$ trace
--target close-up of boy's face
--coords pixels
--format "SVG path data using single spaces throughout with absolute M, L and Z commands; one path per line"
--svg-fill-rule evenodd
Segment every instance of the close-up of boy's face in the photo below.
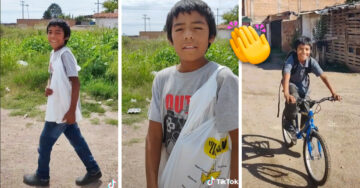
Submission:
M 209 38 L 209 27 L 207 22 L 204 16 L 200 15 L 197 11 L 193 11 L 189 13 L 181 13 L 176 17 L 173 18 L 172 33 L 172 40 L 173 40 L 172 44 L 181 61 L 195 61 L 199 59 L 204 57 L 205 54 L 208 47 L 208 44 L 214 42 L 214 37 Z
M 57 26 L 51 26 L 48 28 L 48 32 L 47 34 L 49 43 L 51 46 L 55 51 L 59 49 L 63 46 L 64 46 L 66 38 L 65 37 L 64 31 L 61 27 Z
M 306 45 L 300 44 L 297 48 L 296 50 L 299 62 L 305 62 L 306 59 L 310 57 L 311 47 L 308 45 Z

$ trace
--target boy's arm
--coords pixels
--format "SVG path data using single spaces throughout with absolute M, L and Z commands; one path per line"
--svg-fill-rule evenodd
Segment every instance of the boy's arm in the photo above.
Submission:
M 286 100 L 287 103 L 295 103 L 296 101 L 295 97 L 291 95 L 290 96 L 289 89 L 290 73 L 285 73 L 283 79 L 283 80 L 284 96 Z
M 150 188 L 157 188 L 158 186 L 158 173 L 161 155 L 162 137 L 162 127 L 161 123 L 150 120 L 149 123 L 148 134 L 147 132 L 145 154 L 146 171 L 147 187 Z
M 238 129 L 236 129 L 229 132 L 232 144 L 231 158 L 230 169 L 230 179 L 233 180 L 237 180 L 237 182 L 239 182 L 238 171 Z M 238 184 L 232 184 L 228 187 L 231 188 L 237 188 L 238 186 Z
M 341 100 L 341 96 L 336 94 L 329 81 L 326 75 L 324 74 L 326 73 L 322 73 L 320 76 L 320 77 L 325 85 L 326 85 L 330 92 L 331 92 L 333 98 L 334 96 L 335 100 L 339 100 L 339 101 Z
M 69 77 L 69 79 L 71 82 L 72 87 L 71 100 L 70 107 L 68 111 L 64 116 L 63 121 L 66 121 L 67 124 L 73 124 L 76 122 L 76 118 L 75 113 L 79 96 L 80 83 L 78 77 Z

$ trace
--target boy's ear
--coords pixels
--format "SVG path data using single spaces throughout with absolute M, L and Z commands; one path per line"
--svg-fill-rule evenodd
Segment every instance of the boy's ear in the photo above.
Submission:
M 214 41 L 215 39 L 215 35 L 214 37 L 213 35 L 209 37 L 209 43 L 211 43 L 211 45 Z
M 63 39 L 68 40 L 69 40 L 69 37 L 66 37 Z

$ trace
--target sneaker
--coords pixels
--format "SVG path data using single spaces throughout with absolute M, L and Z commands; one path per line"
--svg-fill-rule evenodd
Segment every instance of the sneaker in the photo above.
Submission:
M 76 184 L 79 185 L 86 185 L 96 181 L 102 177 L 102 175 L 101 171 L 98 171 L 98 172 L 94 174 L 90 174 L 88 171 L 85 176 L 77 178 L 76 180 Z
M 27 174 L 29 175 L 24 175 L 23 180 L 24 183 L 28 185 L 35 186 L 48 186 L 49 184 L 49 179 L 42 179 L 35 174 Z

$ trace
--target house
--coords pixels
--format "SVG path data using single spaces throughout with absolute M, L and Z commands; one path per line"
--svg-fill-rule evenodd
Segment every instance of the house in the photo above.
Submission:
M 95 18 L 96 25 L 99 27 L 113 28 L 117 28 L 118 26 L 118 14 L 117 10 L 113 13 L 97 13 L 93 15 L 93 18 Z
M 242 16 L 251 19 L 251 25 L 256 24 L 260 24 L 263 20 L 267 18 L 268 15 L 272 15 L 289 11 L 292 12 L 299 13 L 304 11 L 308 11 L 316 9 L 321 9 L 327 6 L 331 6 L 343 3 L 345 0 L 242 0 Z
M 321 9 L 300 12 L 299 14 L 292 12 L 284 12 L 279 14 L 269 15 L 262 23 L 266 25 L 267 30 L 266 34 L 269 42 L 272 48 L 280 48 L 282 51 L 287 52 L 291 50 L 291 44 L 296 36 L 306 36 L 312 39 L 314 43 L 312 50 L 312 55 L 322 66 L 326 63 L 338 63 L 346 65 L 351 71 L 360 72 L 360 2 L 351 4 L 344 4 L 332 6 Z

